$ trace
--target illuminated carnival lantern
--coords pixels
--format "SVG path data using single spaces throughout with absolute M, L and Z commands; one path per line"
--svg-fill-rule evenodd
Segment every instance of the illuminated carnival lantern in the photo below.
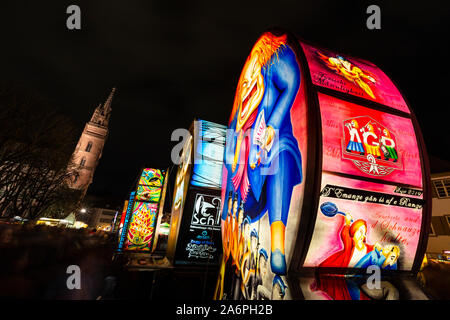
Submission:
M 196 119 L 192 124 L 183 142 L 180 162 L 176 173 L 171 215 L 170 230 L 167 247 L 167 258 L 173 266 L 192 267 L 218 267 L 219 259 L 222 252 L 220 211 L 221 203 L 221 192 L 223 155 L 225 143 L 226 127 L 212 122 Z
M 246 60 L 239 79 L 229 121 L 223 168 L 221 214 L 223 253 L 214 299 L 383 299 L 425 298 L 415 282 L 406 276 L 417 274 L 425 252 L 431 210 L 428 161 L 418 122 L 404 98 L 392 81 L 375 65 L 367 61 L 314 46 L 282 30 L 269 30 L 259 37 Z M 382 276 L 382 290 L 372 290 L 364 283 L 368 266 L 378 267 Z M 395 287 L 391 282 L 392 276 L 397 279 Z M 350 277 L 360 271 L 362 276 Z
M 118 252 L 145 252 L 150 253 L 155 250 L 158 238 L 158 230 L 161 220 L 167 184 L 167 170 L 163 170 L 151 168 L 143 168 L 141 171 L 136 183 L 134 184 L 128 200 L 125 203 L 120 222 L 118 231 L 119 237 Z

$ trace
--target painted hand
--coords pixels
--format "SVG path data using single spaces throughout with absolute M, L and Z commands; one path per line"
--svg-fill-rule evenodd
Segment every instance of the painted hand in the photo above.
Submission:
M 351 225 L 351 222 L 353 218 L 352 217 L 348 212 L 345 216 L 345 221 L 346 225 Z
M 270 126 L 269 125 L 266 129 L 265 138 L 265 143 L 264 148 L 268 153 L 272 147 L 273 142 L 275 137 L 275 130 Z

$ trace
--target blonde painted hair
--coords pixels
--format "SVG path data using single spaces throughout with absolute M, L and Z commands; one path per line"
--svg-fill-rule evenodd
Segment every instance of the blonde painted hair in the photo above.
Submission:
M 271 61 L 274 54 L 275 54 L 277 59 L 279 52 L 284 48 L 287 42 L 287 35 L 282 35 L 278 37 L 268 31 L 259 38 L 253 47 L 250 54 L 247 59 L 243 69 L 244 70 L 246 65 L 256 56 L 258 63 L 261 67 L 267 67 L 269 62 Z M 239 94 L 243 79 L 243 72 L 242 70 L 238 83 L 234 101 L 233 106 L 232 112 L 230 116 L 229 123 L 232 121 L 239 107 L 240 103 L 240 96 Z

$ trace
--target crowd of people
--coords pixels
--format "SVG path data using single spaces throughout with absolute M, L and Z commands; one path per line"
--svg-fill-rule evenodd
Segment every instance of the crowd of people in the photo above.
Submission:
M 5 224 L 0 224 L 0 298 L 30 299 L 104 299 L 112 289 L 110 279 L 115 270 L 112 261 L 115 239 L 112 234 L 92 229 L 72 229 L 44 226 Z M 74 281 L 68 278 L 75 273 L 73 268 L 69 266 L 77 266 L 80 274 L 79 288 L 74 288 L 69 283 Z
M 152 275 L 145 272 L 124 272 L 124 261 L 113 260 L 114 251 L 117 244 L 117 237 L 112 233 L 90 229 L 71 229 L 28 224 L 22 225 L 0 223 L 0 299 L 97 300 L 131 298 L 156 298 L 151 294 L 152 288 Z M 450 264 L 438 263 L 430 261 L 418 275 L 427 292 L 433 299 L 449 299 L 448 283 L 450 268 Z M 73 288 L 73 278 L 75 269 L 79 271 L 79 287 Z

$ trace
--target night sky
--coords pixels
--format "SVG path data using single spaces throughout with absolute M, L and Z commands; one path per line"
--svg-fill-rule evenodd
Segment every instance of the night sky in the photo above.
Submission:
M 19 1 L 0 4 L 0 32 L 1 36 L 0 65 L 0 80 L 17 82 L 37 92 L 71 118 L 81 131 L 97 105 L 105 101 L 113 86 L 118 87 L 113 102 L 109 137 L 88 194 L 124 199 L 141 166 L 166 168 L 171 166 L 170 153 L 176 142 L 170 141 L 172 131 L 177 128 L 188 128 L 194 117 L 225 124 L 229 116 L 239 75 L 252 46 L 262 32 L 271 27 L 282 27 L 305 39 L 330 49 L 368 60 L 376 64 L 391 77 L 407 98 L 420 123 L 429 154 L 441 160 L 450 160 L 449 128 L 447 111 L 450 73 L 449 58 L 449 30 L 450 5 L 445 1 L 425 1 L 417 4 L 407 1 L 244 1 L 110 1 Z M 81 30 L 67 30 L 66 25 L 66 9 L 71 3 L 81 7 Z M 366 8 L 371 4 L 378 4 L 381 9 L 381 30 L 369 30 L 366 26 Z

